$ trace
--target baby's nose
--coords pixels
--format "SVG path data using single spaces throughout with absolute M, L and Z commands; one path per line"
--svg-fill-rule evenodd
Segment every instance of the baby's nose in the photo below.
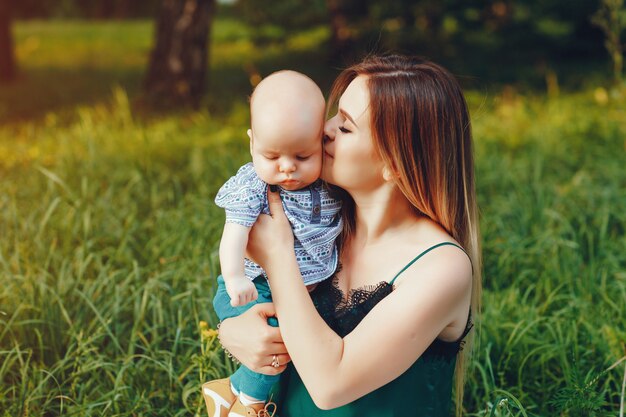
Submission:
M 291 172 L 295 171 L 295 165 L 293 162 L 289 161 L 282 161 L 280 165 L 280 170 L 283 172 Z

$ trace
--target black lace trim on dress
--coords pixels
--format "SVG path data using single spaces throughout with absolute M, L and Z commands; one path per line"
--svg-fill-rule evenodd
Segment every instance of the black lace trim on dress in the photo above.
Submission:
M 319 284 L 312 294 L 313 301 L 319 313 L 326 322 L 339 336 L 344 337 L 352 331 L 375 305 L 389 294 L 392 290 L 392 286 L 388 283 L 384 281 L 378 284 L 359 288 L 349 291 L 348 296 L 345 298 L 343 292 L 338 288 L 336 276 Z
M 336 275 L 319 284 L 311 294 L 315 306 L 321 316 L 325 321 L 339 336 L 344 337 L 353 330 L 374 306 L 393 291 L 393 286 L 385 281 L 373 285 L 369 285 L 350 290 L 346 297 L 338 285 L 338 279 Z M 451 342 L 435 339 L 422 356 L 427 357 L 437 357 L 449 360 L 455 357 L 465 343 L 464 339 L 473 326 L 470 313 L 465 330 L 459 339 Z

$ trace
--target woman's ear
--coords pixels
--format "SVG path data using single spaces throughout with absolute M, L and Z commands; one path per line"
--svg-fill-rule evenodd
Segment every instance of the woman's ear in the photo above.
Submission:
M 388 182 L 395 182 L 396 180 L 399 176 L 392 168 L 386 165 L 383 168 L 383 179 Z

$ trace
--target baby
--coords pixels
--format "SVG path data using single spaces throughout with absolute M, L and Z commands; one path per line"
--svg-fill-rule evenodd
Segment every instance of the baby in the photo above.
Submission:
M 278 187 L 285 212 L 294 233 L 294 249 L 304 283 L 310 289 L 333 274 L 337 266 L 338 258 L 335 241 L 341 230 L 340 202 L 332 198 L 319 179 L 322 163 L 322 143 L 325 101 L 319 87 L 305 75 L 292 71 L 280 71 L 270 75 L 261 81 L 254 91 L 250 101 L 251 115 L 251 128 L 248 132 L 252 162 L 245 165 L 221 187 L 216 198 L 216 204 L 226 210 L 226 221 L 220 245 L 220 259 L 222 274 L 218 279 L 218 286 L 213 304 L 220 321 L 238 315 L 257 303 L 272 301 L 264 270 L 245 256 L 249 232 L 260 213 L 269 214 L 267 199 L 267 185 Z M 243 365 L 229 378 L 207 382 L 201 387 L 210 417 L 227 417 L 269 415 L 268 408 L 272 403 L 266 404 L 270 390 L 280 377 L 255 373 Z M 279 359 L 274 356 L 271 366 L 280 367 Z M 267 323 L 277 327 L 276 318 L 269 318 Z

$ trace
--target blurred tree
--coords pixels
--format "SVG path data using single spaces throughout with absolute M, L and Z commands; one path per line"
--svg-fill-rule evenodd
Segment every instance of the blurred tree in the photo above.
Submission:
M 252 27 L 252 38 L 256 45 L 284 41 L 293 33 L 322 24 L 326 21 L 326 13 L 325 0 L 284 0 L 272 3 L 270 8 L 264 0 L 240 0 L 234 4 L 234 13 Z
M 570 72 L 581 71 L 580 62 L 598 62 L 602 57 L 602 33 L 590 23 L 589 16 L 596 11 L 601 0 L 588 0 L 564 4 L 562 0 L 441 0 L 436 2 L 424 0 L 284 0 L 269 7 L 261 0 L 240 0 L 235 3 L 236 14 L 252 26 L 254 43 L 285 42 L 292 33 L 316 26 L 326 26 L 328 30 L 327 51 L 332 65 L 343 65 L 366 53 L 394 51 L 427 56 L 462 73 L 478 75 L 492 81 L 513 82 L 523 80 L 540 83 L 549 78 L 555 80 L 557 69 Z
M 360 28 L 370 21 L 368 12 L 370 0 L 283 0 L 275 3 L 270 7 L 262 0 L 240 0 L 235 3 L 236 14 L 253 28 L 252 36 L 253 42 L 257 45 L 285 42 L 291 35 L 316 26 L 327 26 L 330 30 L 330 35 L 328 47 L 328 55 L 332 63 L 344 63 L 350 61 L 358 48 L 357 44 L 361 33 Z
M 623 64 L 623 47 L 621 39 L 621 35 L 623 30 L 626 25 L 626 11 L 623 7 L 624 5 L 624 0 L 602 0 L 601 8 L 592 16 L 592 22 L 596 25 L 601 28 L 605 35 L 605 46 L 610 56 L 613 63 L 613 80 L 616 85 L 620 85 L 622 80 Z
M 11 33 L 11 0 L 0 0 L 0 83 L 8 83 L 16 78 L 16 68 L 13 47 L 13 41 Z
M 606 29 L 593 25 L 589 17 L 600 8 L 600 4 L 624 0 L 590 0 L 567 2 L 560 0 L 440 0 L 435 2 L 427 0 L 283 0 L 269 3 L 262 0 L 230 0 L 221 5 L 220 13 L 232 12 L 232 18 L 246 22 L 255 45 L 284 44 L 294 35 L 314 28 L 313 36 L 327 36 L 327 43 L 320 47 L 322 55 L 327 54 L 331 66 L 342 66 L 367 53 L 392 51 L 409 54 L 425 55 L 460 73 L 473 74 L 491 82 L 515 82 L 522 80 L 537 84 L 549 78 L 556 80 L 556 73 L 581 73 L 579 80 L 584 78 L 583 73 L 595 65 L 599 67 L 606 58 L 602 45 Z M 159 4 L 170 3 L 173 17 L 176 3 L 180 14 L 185 1 L 145 0 L 140 1 L 120 0 L 22 0 L 18 1 L 0 0 L 11 4 L 14 19 L 31 18 L 134 18 L 158 15 Z M 173 27 L 161 31 L 156 40 L 175 35 Z M 609 52 L 615 68 L 619 67 L 621 53 Z M 211 8 L 208 27 L 214 13 L 215 0 L 210 0 Z M 167 26 L 168 20 L 159 19 L 160 24 Z M 203 9 L 202 0 L 198 0 L 198 9 Z M 183 35 L 186 44 L 189 38 Z
M 360 33 L 359 28 L 366 26 L 367 22 L 371 22 L 370 15 L 370 6 L 368 1 L 350 0 L 326 0 L 326 4 L 331 32 L 329 50 L 329 58 L 331 62 L 340 63 L 350 62 L 354 59 L 356 54 L 355 47 L 359 38 Z
M 153 104 L 161 106 L 182 105 L 190 105 L 198 107 L 205 88 L 208 63 L 208 49 L 210 28 L 215 11 L 215 0 L 163 0 L 162 6 L 156 28 L 156 42 L 151 55 L 144 88 L 148 98 Z

